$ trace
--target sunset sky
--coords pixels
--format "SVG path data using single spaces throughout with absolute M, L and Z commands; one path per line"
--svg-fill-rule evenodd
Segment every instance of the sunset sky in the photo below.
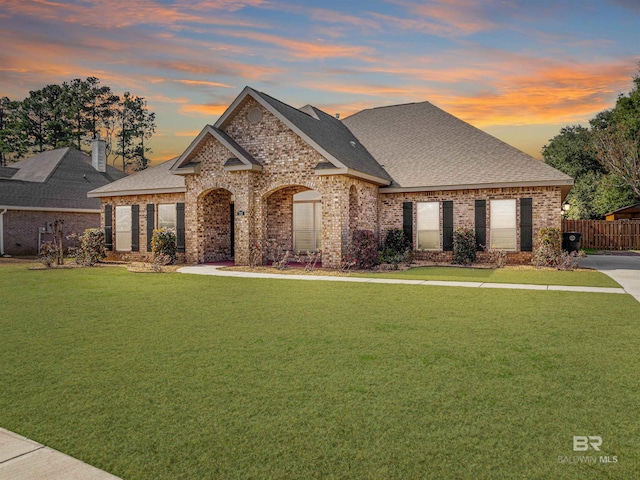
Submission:
M 428 1 L 406 0 L 365 1 L 355 0 L 294 1 L 278 0 L 214 0 L 206 1 L 128 0 L 98 1 L 0 0 L 0 95 L 19 100 L 45 85 L 94 75 L 120 95 L 125 91 L 147 98 L 150 109 L 156 113 L 157 131 L 151 142 L 155 162 L 179 155 L 206 124 L 212 124 L 247 84 L 297 108 L 310 103 L 331 114 L 345 116 L 368 107 L 428 100 L 441 108 L 539 158 L 541 147 L 566 124 L 584 123 L 596 113 L 613 105 L 618 94 L 628 92 L 640 58 L 640 1 L 636 0 L 438 0 Z

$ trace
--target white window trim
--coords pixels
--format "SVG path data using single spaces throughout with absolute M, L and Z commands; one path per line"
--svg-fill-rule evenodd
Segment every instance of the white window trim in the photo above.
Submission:
M 415 244 L 417 250 L 428 251 L 442 251 L 442 242 L 441 203 L 440 201 L 423 201 L 421 202 L 416 202 L 416 233 Z M 438 237 L 437 248 L 421 248 L 420 243 L 420 232 L 422 231 L 433 232 L 437 231 L 433 229 L 420 229 L 420 204 L 437 204 L 437 221 L 438 225 L 437 234 Z
M 132 210 L 131 205 L 116 205 L 114 209 L 115 219 L 114 225 L 115 225 L 114 233 L 115 247 L 115 251 L 120 252 L 132 252 Z M 129 230 L 121 231 L 118 227 L 118 223 L 119 219 L 118 210 L 122 211 L 124 209 L 128 209 L 129 213 Z M 124 233 L 128 233 L 129 242 L 128 243 L 128 248 L 121 248 L 120 242 L 118 240 Z
M 294 199 L 293 204 L 312 204 L 313 208 L 312 209 L 313 235 L 313 247 L 310 251 L 316 251 L 321 249 L 322 245 L 318 249 L 318 245 L 317 236 L 319 232 L 321 240 L 322 235 L 322 221 L 320 218 L 320 225 L 317 224 L 316 219 L 316 210 L 318 206 L 322 208 L 322 200 L 303 200 L 295 201 Z M 294 251 L 303 251 L 296 249 L 296 235 L 295 222 L 293 216 L 293 210 L 292 213 L 292 246 Z
M 510 198 L 508 199 L 491 199 L 489 209 L 489 244 L 491 249 L 503 250 L 505 251 L 514 252 L 518 250 L 517 234 L 518 230 L 518 203 L 516 199 Z M 513 248 L 503 248 L 494 246 L 493 240 L 494 234 L 494 212 L 493 210 L 495 202 L 513 202 L 514 207 L 513 209 L 514 213 L 513 224 Z
M 168 228 L 166 227 L 161 227 L 160 224 L 160 207 L 163 206 L 172 206 L 174 210 L 175 221 L 175 225 L 173 227 L 169 227 L 173 229 L 174 231 L 177 230 L 177 204 L 175 203 L 158 203 L 157 205 L 156 203 L 155 222 L 155 228 L 157 229 L 164 228 Z

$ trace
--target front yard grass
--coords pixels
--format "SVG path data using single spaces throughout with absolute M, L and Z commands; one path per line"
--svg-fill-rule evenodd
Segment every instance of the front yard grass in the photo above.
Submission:
M 633 478 L 640 469 L 640 348 L 640 305 L 629 295 L 510 290 L 505 291 L 421 286 L 229 278 L 176 274 L 133 274 L 122 268 L 29 271 L 22 265 L 0 265 L 0 425 L 126 479 L 277 478 L 507 478 Z M 603 440 L 600 452 L 573 452 L 573 435 L 600 435 Z M 574 461 L 578 456 L 594 455 L 596 464 Z M 617 463 L 600 463 L 599 456 L 616 456 Z
M 474 282 L 505 283 L 548 285 L 586 286 L 601 287 L 615 287 L 620 288 L 619 284 L 603 273 L 584 269 L 573 271 L 562 271 L 551 269 L 536 269 L 532 267 L 512 267 L 508 266 L 500 269 L 459 267 L 439 267 L 414 267 L 407 270 L 389 271 L 374 273 L 355 273 L 351 276 L 373 278 L 384 278 L 422 280 L 453 281 Z

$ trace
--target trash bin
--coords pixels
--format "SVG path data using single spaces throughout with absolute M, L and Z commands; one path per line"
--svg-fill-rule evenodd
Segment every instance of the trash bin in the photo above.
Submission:
M 581 237 L 581 232 L 564 232 L 563 235 L 562 248 L 564 251 L 571 252 L 575 251 L 578 252 L 580 251 Z

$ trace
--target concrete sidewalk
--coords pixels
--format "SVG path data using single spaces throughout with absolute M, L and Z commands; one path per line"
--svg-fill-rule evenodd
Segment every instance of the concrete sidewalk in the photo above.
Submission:
M 344 282 L 398 284 L 480 288 L 539 290 L 603 293 L 623 294 L 627 292 L 622 288 L 543 285 L 476 282 L 435 281 L 421 280 L 352 277 L 291 274 L 280 274 L 249 272 L 225 270 L 219 265 L 197 265 L 179 268 L 177 272 L 181 273 L 245 278 L 267 278 L 276 279 L 333 281 Z
M 76 459 L 2 428 L 0 428 L 0 479 L 13 480 L 38 480 L 42 479 L 53 480 L 120 480 L 119 478 Z
M 631 294 L 640 303 L 640 255 L 609 254 L 595 255 L 590 255 L 580 260 L 580 267 L 595 269 L 609 276 L 621 285 L 627 293 Z

